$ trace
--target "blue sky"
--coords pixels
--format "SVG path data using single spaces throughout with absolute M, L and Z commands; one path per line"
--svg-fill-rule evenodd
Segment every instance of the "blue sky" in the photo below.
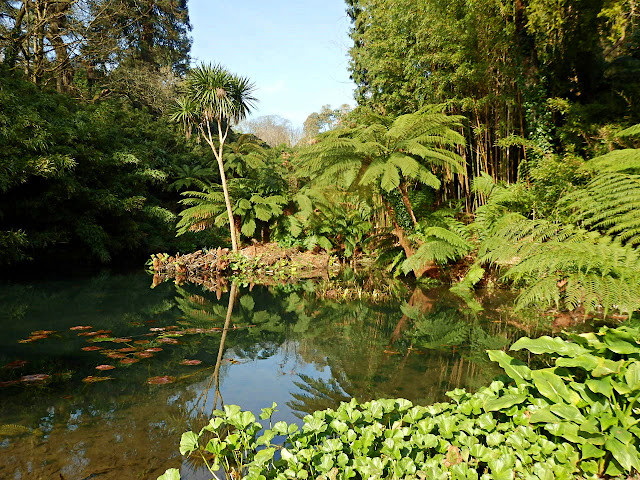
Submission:
M 193 40 L 192 56 L 196 62 L 221 63 L 234 73 L 249 77 L 257 84 L 256 97 L 260 100 L 253 116 L 280 115 L 299 127 L 310 113 L 317 111 L 325 104 L 331 104 L 334 108 L 345 103 L 353 105 L 353 82 L 349 79 L 347 54 L 350 46 L 348 31 L 350 24 L 343 0 L 312 1 L 308 0 L 244 0 L 238 1 L 188 0 Z

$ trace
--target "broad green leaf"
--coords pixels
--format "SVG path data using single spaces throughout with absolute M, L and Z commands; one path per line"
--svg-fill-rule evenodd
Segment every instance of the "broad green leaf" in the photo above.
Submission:
M 180 451 L 181 455 L 189 454 L 198 448 L 198 439 L 199 441 L 198 435 L 191 431 L 182 434 L 180 445 Z
M 556 436 L 561 436 L 573 443 L 582 443 L 586 440 L 579 435 L 579 428 L 577 424 L 566 422 L 561 422 L 554 424 L 547 424 L 543 427 L 552 434 Z
M 633 391 L 640 389 L 640 361 L 635 361 L 629 365 L 626 372 L 624 376 L 628 386 Z
M 579 423 L 585 421 L 585 417 L 582 414 L 578 408 L 573 405 L 561 404 L 555 404 L 550 407 L 551 412 L 567 420 Z
M 590 379 L 585 381 L 586 386 L 592 391 L 606 396 L 607 398 L 611 398 L 613 393 L 613 389 L 610 377 L 605 377 L 601 379 Z
M 582 458 L 586 459 L 591 458 L 600 458 L 606 455 L 606 451 L 605 451 L 590 443 L 587 442 L 582 445 Z
M 610 438 L 605 443 L 605 447 L 620 464 L 624 468 L 629 472 L 633 469 L 640 470 L 640 463 L 637 450 L 633 445 L 624 444 L 615 438 Z
M 525 349 L 536 354 L 555 354 L 572 357 L 588 353 L 588 350 L 578 344 L 564 340 L 558 337 L 544 336 L 536 339 L 533 339 L 525 337 L 520 339 L 513 344 L 510 349 L 513 350 L 518 350 Z
M 499 350 L 489 350 L 487 352 L 490 360 L 496 362 L 504 369 L 506 374 L 515 381 L 518 386 L 526 385 L 531 378 L 531 371 L 526 364 L 510 356 L 504 352 Z
M 530 423 L 555 423 L 560 421 L 560 419 L 550 411 L 550 406 L 545 408 L 539 409 L 531 413 L 530 418 Z
M 484 409 L 486 412 L 499 411 L 506 409 L 515 405 L 521 404 L 527 399 L 527 395 L 518 395 L 509 394 L 491 398 L 487 400 L 484 405 Z
M 592 376 L 599 377 L 619 372 L 624 362 L 620 361 L 615 361 L 589 354 L 584 354 L 573 358 L 561 357 L 556 360 L 556 366 L 561 367 L 578 367 L 591 372 Z
M 573 402 L 571 400 L 573 396 L 564 382 L 562 378 L 554 373 L 554 369 L 542 369 L 531 371 L 531 377 L 533 382 L 540 393 L 551 401 L 555 403 Z M 577 396 L 576 392 L 573 393 Z
M 164 474 L 158 477 L 157 480 L 179 480 L 181 479 L 179 470 L 175 468 L 171 468 L 171 469 L 166 470 Z
M 269 461 L 273 459 L 276 448 L 270 447 L 261 450 L 257 452 L 254 458 L 253 463 L 257 465 L 262 465 Z

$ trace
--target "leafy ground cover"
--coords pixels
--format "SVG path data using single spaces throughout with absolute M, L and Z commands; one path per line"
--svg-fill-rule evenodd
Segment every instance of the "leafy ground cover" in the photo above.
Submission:
M 253 414 L 233 404 L 215 411 L 210 423 L 197 432 L 183 433 L 180 444 L 180 454 L 200 457 L 215 479 L 221 467 L 229 477 L 251 480 L 319 478 L 323 479 L 380 478 L 525 479 L 624 478 L 640 470 L 638 412 L 637 403 L 640 393 L 640 329 L 630 323 L 615 328 L 604 327 L 594 333 L 568 334 L 566 339 L 558 337 L 522 338 L 510 348 L 514 351 L 526 350 L 531 357 L 529 365 L 501 351 L 489 351 L 490 358 L 503 367 L 505 375 L 474 394 L 459 389 L 449 392 L 450 402 L 421 407 L 403 399 L 382 399 L 361 404 L 355 399 L 336 408 L 317 411 L 305 417 L 302 427 L 284 422 L 271 423 L 277 405 L 263 409 L 260 418 L 269 421 L 269 428 L 264 430 Z M 169 469 L 158 480 L 173 480 L 181 478 L 178 469 Z

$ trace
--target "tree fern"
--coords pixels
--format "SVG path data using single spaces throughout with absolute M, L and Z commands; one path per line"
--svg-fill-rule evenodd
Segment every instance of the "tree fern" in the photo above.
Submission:
M 617 238 L 624 243 L 636 246 L 640 244 L 640 184 L 640 175 L 632 175 L 621 173 L 605 173 L 598 176 L 582 189 L 575 192 L 564 199 L 566 209 L 571 217 L 571 221 L 590 230 L 597 230 L 607 235 Z
M 602 307 L 606 310 L 613 308 L 629 313 L 640 308 L 640 257 L 637 250 L 609 237 L 571 225 L 564 225 L 546 220 L 530 220 L 524 218 L 495 232 L 481 247 L 479 262 L 492 263 L 506 268 L 505 278 L 524 285 L 523 290 L 517 300 L 517 306 L 521 307 L 552 303 L 574 309 L 582 305 L 587 312 Z
M 504 278 L 524 286 L 517 300 L 518 307 L 549 304 L 575 309 L 582 306 L 586 312 L 603 308 L 605 312 L 613 308 L 630 314 L 640 308 L 640 253 L 636 247 L 640 244 L 640 176 L 632 173 L 640 169 L 640 150 L 627 149 L 615 151 L 586 162 L 581 170 L 595 176 L 586 184 L 563 196 L 558 202 L 557 219 L 535 219 L 535 209 L 525 207 L 535 205 L 526 197 L 531 193 L 526 186 L 501 187 L 482 177 L 476 186 L 488 195 L 487 205 L 479 208 L 475 226 L 482 240 L 478 263 L 493 264 L 503 269 Z
M 470 252 L 473 248 L 468 227 L 455 218 L 455 212 L 447 209 L 441 209 L 431 215 L 421 222 L 412 238 L 417 241 L 420 245 L 416 252 L 402 263 L 402 268 L 405 273 L 419 268 L 426 264 L 434 262 L 439 264 L 443 264 L 457 260 Z

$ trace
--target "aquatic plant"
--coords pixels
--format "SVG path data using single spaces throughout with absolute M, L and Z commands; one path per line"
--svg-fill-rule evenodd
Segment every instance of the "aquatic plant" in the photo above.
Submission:
M 501 351 L 489 351 L 490 358 L 500 364 L 507 376 L 472 394 L 459 388 L 447 394 L 453 401 L 418 407 L 405 399 L 382 399 L 359 404 L 354 398 L 336 408 L 318 411 L 306 416 L 302 427 L 284 422 L 270 423 L 277 405 L 262 410 L 261 420 L 269 420 L 270 428 L 265 430 L 252 413 L 231 404 L 213 412 L 213 419 L 197 433 L 192 431 L 182 434 L 180 449 L 181 455 L 200 455 L 214 479 L 221 466 L 230 478 L 242 477 L 248 480 L 321 478 L 326 479 L 390 478 L 527 479 L 557 479 L 621 477 L 640 471 L 638 412 L 637 403 L 640 393 L 640 330 L 629 324 L 613 329 L 604 327 L 596 333 L 570 334 L 567 339 L 546 337 L 520 339 L 510 348 L 515 351 L 526 350 L 534 355 L 534 362 L 545 362 L 549 367 L 535 369 Z M 180 479 L 177 469 L 169 469 L 159 480 Z M 283 438 L 283 443 L 274 443 L 275 438 Z

